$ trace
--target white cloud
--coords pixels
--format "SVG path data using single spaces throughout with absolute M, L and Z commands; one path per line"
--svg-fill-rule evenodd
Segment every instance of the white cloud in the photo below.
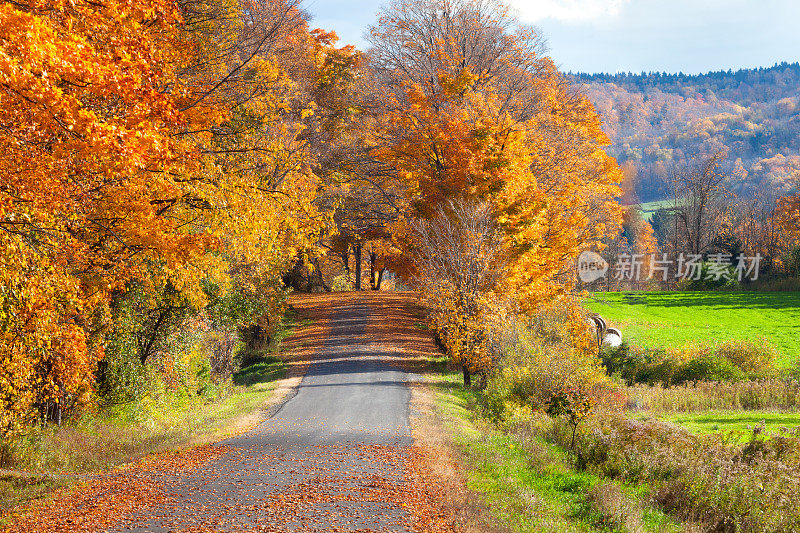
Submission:
M 566 21 L 589 21 L 611 17 L 618 15 L 622 7 L 631 0 L 510 0 L 510 4 L 518 10 L 523 21 L 530 22 L 535 22 L 545 19 L 554 19 Z

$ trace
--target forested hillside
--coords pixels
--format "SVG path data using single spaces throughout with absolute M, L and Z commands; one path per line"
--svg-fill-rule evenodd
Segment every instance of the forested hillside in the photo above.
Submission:
M 602 117 L 604 130 L 613 141 L 612 153 L 631 175 L 636 170 L 636 191 L 640 201 L 658 200 L 669 195 L 671 170 L 692 159 L 722 151 L 726 154 L 723 170 L 729 177 L 729 187 L 735 192 L 746 195 L 767 187 L 777 196 L 791 187 L 792 177 L 800 173 L 800 63 L 783 63 L 769 68 L 716 72 L 700 75 L 650 73 L 634 74 L 579 74 L 574 77 L 581 83 Z

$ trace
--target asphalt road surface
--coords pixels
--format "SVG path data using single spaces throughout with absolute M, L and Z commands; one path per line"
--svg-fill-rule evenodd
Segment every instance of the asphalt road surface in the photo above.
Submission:
M 401 500 L 405 448 L 411 444 L 409 421 L 410 391 L 407 383 L 412 376 L 391 365 L 380 349 L 370 345 L 366 335 L 370 316 L 369 309 L 361 303 L 336 310 L 330 320 L 329 331 L 296 393 L 274 416 L 251 431 L 219 443 L 222 454 L 189 473 L 161 474 L 164 497 L 159 504 L 128 517 L 117 524 L 116 531 L 409 531 L 409 520 Z

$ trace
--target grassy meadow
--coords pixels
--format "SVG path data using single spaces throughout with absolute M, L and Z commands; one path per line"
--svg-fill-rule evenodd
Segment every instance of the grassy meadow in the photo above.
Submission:
M 763 425 L 766 432 L 774 434 L 781 433 L 782 429 L 789 430 L 800 426 L 800 413 L 786 413 L 771 411 L 709 411 L 698 413 L 686 413 L 662 415 L 661 419 L 674 423 L 683 427 L 695 434 L 701 435 L 719 432 L 732 432 L 743 438 L 751 432 L 753 428 Z
M 790 367 L 800 356 L 800 292 L 742 292 L 594 292 L 586 303 L 587 307 L 603 316 L 611 325 L 622 330 L 624 339 L 639 346 L 651 348 L 664 347 L 678 347 L 690 344 L 712 344 L 733 339 L 770 343 L 780 354 L 779 367 Z
M 662 200 L 643 203 L 638 205 L 641 209 L 643 218 L 649 222 L 653 215 L 657 210 L 664 208 L 669 208 L 674 206 L 673 200 L 666 199 L 668 200 Z

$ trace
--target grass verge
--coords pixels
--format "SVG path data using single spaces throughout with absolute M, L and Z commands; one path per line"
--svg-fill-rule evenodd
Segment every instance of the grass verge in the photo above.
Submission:
M 464 459 L 469 490 L 481 494 L 492 515 L 504 529 L 516 532 L 627 531 L 680 531 L 679 525 L 670 518 L 648 504 L 648 488 L 613 483 L 591 474 L 575 471 L 565 450 L 539 439 L 521 439 L 494 427 L 478 415 L 475 392 L 464 389 L 457 373 L 436 373 L 427 375 L 427 383 L 433 389 L 439 414 Z
M 95 474 L 155 453 L 165 452 L 215 441 L 245 430 L 261 420 L 280 379 L 285 375 L 285 364 L 276 357 L 270 357 L 236 373 L 239 384 L 221 387 L 214 399 L 166 394 L 155 397 L 148 396 L 137 402 L 98 413 L 88 413 L 68 424 L 36 430 L 14 444 L 15 470 L 0 472 L 0 511 L 6 511 L 27 501 L 45 495 L 53 489 L 80 481 Z

